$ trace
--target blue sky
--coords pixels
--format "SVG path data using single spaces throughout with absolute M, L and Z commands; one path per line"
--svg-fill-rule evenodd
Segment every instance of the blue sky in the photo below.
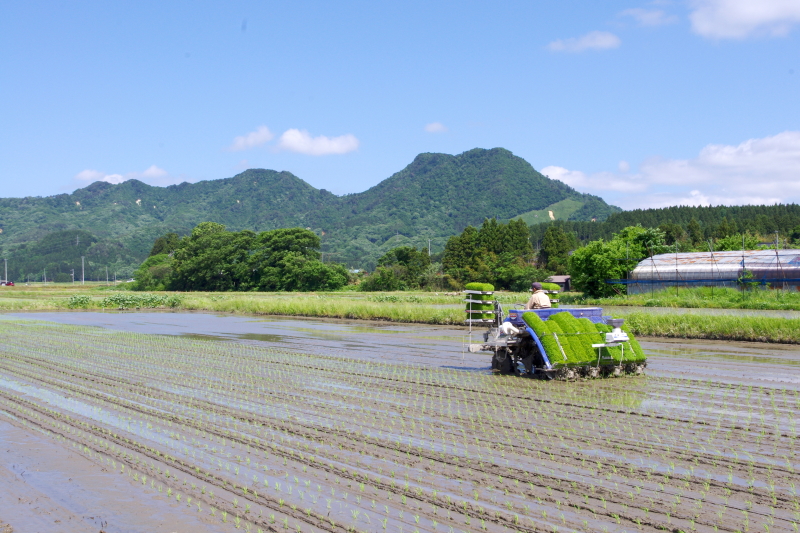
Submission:
M 134 178 L 156 185 L 230 177 L 247 168 L 287 170 L 315 186 L 340 194 L 363 191 L 405 167 L 420 152 L 460 153 L 476 147 L 509 149 L 546 174 L 626 208 L 718 204 L 800 202 L 800 7 L 798 0 L 580 1 L 540 2 L 301 2 L 9 2 L 0 0 L 0 178 L 3 196 L 43 196 L 67 192 L 101 179 L 113 182 Z

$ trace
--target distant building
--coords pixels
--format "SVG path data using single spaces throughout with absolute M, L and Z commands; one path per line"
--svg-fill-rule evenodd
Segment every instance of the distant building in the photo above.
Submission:
M 719 286 L 739 288 L 743 282 L 758 283 L 761 287 L 768 288 L 800 290 L 800 250 L 766 250 L 744 251 L 673 253 L 659 254 L 641 261 L 631 273 L 629 280 L 614 280 L 618 283 L 627 283 L 629 295 L 675 287 Z
M 553 275 L 555 276 L 548 277 L 545 282 L 557 284 L 561 287 L 561 291 L 570 291 L 570 284 L 571 276 L 567 275 Z

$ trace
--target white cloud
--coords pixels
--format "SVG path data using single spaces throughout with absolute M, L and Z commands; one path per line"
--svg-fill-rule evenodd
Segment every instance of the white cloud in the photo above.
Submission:
M 274 136 L 266 126 L 262 125 L 255 130 L 242 136 L 235 137 L 232 143 L 228 148 L 229 151 L 241 151 L 265 144 L 274 138 Z
M 92 182 L 102 181 L 114 184 L 122 183 L 128 179 L 119 174 L 107 174 L 91 169 L 86 169 L 77 174 L 74 178 L 80 181 Z
M 75 176 L 75 179 L 82 182 L 92 182 L 102 181 L 114 184 L 118 184 L 131 179 L 135 179 L 157 186 L 164 186 L 178 183 L 189 180 L 182 176 L 172 176 L 166 170 L 162 169 L 155 165 L 152 165 L 142 172 L 129 172 L 124 174 L 115 173 L 109 174 L 90 169 L 83 170 Z
M 552 51 L 577 52 L 592 49 L 597 50 L 612 49 L 620 46 L 621 40 L 615 35 L 609 32 L 599 31 L 593 31 L 576 38 L 560 39 L 547 44 L 547 48 Z
M 440 133 L 448 131 L 448 127 L 439 122 L 428 123 L 424 128 L 426 132 L 433 133 Z
M 82 181 L 102 181 L 105 174 L 95 170 L 87 169 L 82 171 L 75 176 L 75 179 Z
M 633 174 L 604 172 L 590 174 L 555 166 L 544 167 L 541 172 L 584 192 L 590 192 L 601 196 L 611 203 L 627 208 L 661 207 L 671 205 L 719 205 L 764 204 L 800 202 L 800 131 L 788 131 L 773 136 L 748 140 L 736 145 L 711 144 L 704 147 L 694 159 L 675 159 L 651 158 L 640 165 L 639 172 Z
M 663 10 L 638 8 L 630 8 L 619 13 L 619 16 L 629 16 L 636 20 L 639 25 L 644 26 L 660 26 L 676 22 L 679 19 L 675 16 L 666 14 Z
M 618 168 L 620 172 L 626 173 L 630 171 L 630 166 L 628 162 L 627 161 L 621 160 L 618 164 Z
M 793 25 L 800 23 L 800 1 L 796 0 L 692 0 L 692 11 L 689 16 L 693 29 L 697 34 L 711 38 L 743 38 L 755 33 L 768 34 L 774 36 L 782 36 L 788 34 Z
M 330 138 L 325 136 L 312 137 L 307 130 L 289 129 L 282 134 L 278 143 L 278 149 L 316 156 L 335 154 L 344 154 L 358 149 L 360 142 L 352 133 Z
M 118 184 L 123 182 L 129 179 L 119 174 L 111 174 L 109 175 L 105 175 L 102 180 L 103 181 L 114 184 Z

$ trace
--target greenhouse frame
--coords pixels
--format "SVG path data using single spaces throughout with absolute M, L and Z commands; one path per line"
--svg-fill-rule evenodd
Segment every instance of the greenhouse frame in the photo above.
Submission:
M 627 285 L 627 294 L 636 294 L 676 287 L 730 287 L 734 288 L 755 287 L 779 289 L 800 290 L 800 250 L 792 249 L 779 250 L 773 249 L 714 252 L 670 253 L 655 255 L 641 261 L 625 280 L 607 280 L 607 283 Z

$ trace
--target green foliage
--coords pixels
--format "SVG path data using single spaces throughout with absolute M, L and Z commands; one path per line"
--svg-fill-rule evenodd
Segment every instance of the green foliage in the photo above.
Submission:
M 113 278 L 114 270 L 127 277 L 133 270 L 128 266 L 136 261 L 131 253 L 120 245 L 99 238 L 91 233 L 81 230 L 67 230 L 48 233 L 40 239 L 6 248 L 6 257 L 8 261 L 9 279 L 16 281 L 38 281 L 44 278 L 45 269 L 48 281 L 66 282 L 72 281 L 72 273 L 74 269 L 76 282 L 81 280 L 82 256 L 85 280 L 106 280 L 106 267 L 109 267 L 109 275 Z
M 311 231 L 299 228 L 278 229 L 257 234 L 251 231 L 228 232 L 223 225 L 212 223 L 202 223 L 195 228 L 190 235 L 181 240 L 170 263 L 172 271 L 165 284 L 173 290 L 228 291 L 234 290 L 295 291 L 336 290 L 346 285 L 348 278 L 347 270 L 340 264 L 322 263 L 319 258 L 319 237 Z M 152 273 L 154 267 L 150 266 L 146 270 Z
M 139 267 L 134 274 L 135 282 L 132 284 L 131 289 L 141 291 L 153 290 L 157 291 L 166 289 L 169 285 L 172 272 L 172 258 L 166 253 L 149 256 Z
M 615 294 L 614 286 L 606 283 L 607 279 L 618 279 L 625 278 L 628 271 L 632 270 L 642 258 L 667 251 L 663 232 L 657 229 L 633 226 L 623 229 L 608 242 L 601 239 L 588 243 L 585 247 L 577 249 L 570 258 L 570 270 L 573 286 L 591 297 L 610 296 Z
M 541 241 L 547 228 L 552 225 L 561 225 L 565 231 L 574 233 L 582 244 L 599 239 L 610 240 L 614 234 L 629 226 L 660 227 L 665 234 L 665 243 L 672 247 L 677 240 L 680 251 L 708 250 L 708 239 L 717 240 L 736 234 L 751 234 L 766 242 L 774 241 L 774 234 L 777 230 L 782 240 L 800 243 L 800 204 L 778 204 L 774 205 L 717 206 L 711 207 L 678 206 L 656 209 L 641 209 L 612 213 L 603 221 L 585 223 L 586 218 L 576 220 L 539 223 L 531 226 L 531 238 L 534 243 Z
M 480 229 L 469 226 L 459 235 L 454 236 L 449 239 L 445 248 L 443 259 L 444 273 L 461 284 L 479 280 L 489 280 L 497 287 L 518 291 L 527 289 L 532 281 L 545 278 L 550 274 L 539 270 L 529 263 L 533 257 L 533 250 L 528 238 L 527 226 L 521 221 L 511 221 L 506 224 L 500 223 L 493 219 L 486 219 Z
M 378 267 L 374 273 L 362 280 L 359 286 L 359 290 L 364 291 L 392 291 L 407 290 L 407 286 L 402 278 L 402 274 L 397 267 Z
M 103 269 L 107 266 L 129 275 L 147 256 L 174 251 L 176 239 L 167 233 L 186 235 L 200 222 L 212 220 L 232 231 L 263 231 L 292 227 L 308 228 L 325 238 L 321 251 L 335 253 L 336 260 L 349 266 L 372 270 L 381 256 L 393 248 L 407 246 L 428 248 L 428 238 L 435 253 L 443 248 L 447 238 L 490 217 L 509 219 L 531 210 L 542 209 L 568 199 L 582 205 L 586 220 L 604 210 L 615 210 L 598 198 L 580 194 L 559 181 L 547 179 L 522 159 L 501 148 L 489 150 L 475 149 L 456 156 L 441 154 L 419 154 L 409 166 L 365 192 L 338 197 L 323 189 L 316 189 L 290 173 L 256 169 L 247 170 L 231 178 L 182 184 L 161 188 L 130 179 L 118 185 L 99 181 L 72 193 L 43 198 L 0 198 L 0 245 L 9 261 L 13 280 L 22 280 L 25 274 L 40 273 L 48 265 L 38 260 L 21 265 L 31 255 L 17 248 L 29 246 L 47 235 L 65 229 L 87 231 L 107 249 L 91 260 Z M 59 272 L 67 272 L 77 264 L 70 258 Z M 154 247 L 155 239 L 165 238 Z
M 91 298 L 87 295 L 72 295 L 68 300 L 67 307 L 71 309 L 82 308 L 87 308 L 91 302 Z
M 759 240 L 756 236 L 746 233 L 744 236 L 740 234 L 733 234 L 720 239 L 715 242 L 714 247 L 714 251 L 725 251 L 750 250 L 759 249 Z
M 392 249 L 382 256 L 378 261 L 378 271 L 363 281 L 367 285 L 361 290 L 399 290 L 424 288 L 435 280 L 428 274 L 431 263 L 427 250 L 418 250 L 413 247 L 405 246 Z
M 178 234 L 173 232 L 171 232 L 157 238 L 151 250 L 149 255 L 152 256 L 163 254 L 170 254 L 177 248 L 180 238 Z
M 573 234 L 565 232 L 560 225 L 552 225 L 546 230 L 542 240 L 541 248 L 539 254 L 539 259 L 546 269 L 560 275 L 566 274 L 569 257 L 569 252 L 578 246 L 577 240 Z
M 180 306 L 182 302 L 182 295 L 165 295 L 122 293 L 115 293 L 104 298 L 99 305 L 103 308 L 132 309 L 167 307 L 174 308 Z
M 772 290 L 762 290 L 759 283 L 754 281 L 755 287 L 744 278 L 745 290 L 735 288 L 713 287 L 672 288 L 659 291 L 606 298 L 590 298 L 568 294 L 560 296 L 561 301 L 568 304 L 598 306 L 666 307 L 675 308 L 747 309 L 776 310 L 800 310 L 800 293 L 794 291 Z

